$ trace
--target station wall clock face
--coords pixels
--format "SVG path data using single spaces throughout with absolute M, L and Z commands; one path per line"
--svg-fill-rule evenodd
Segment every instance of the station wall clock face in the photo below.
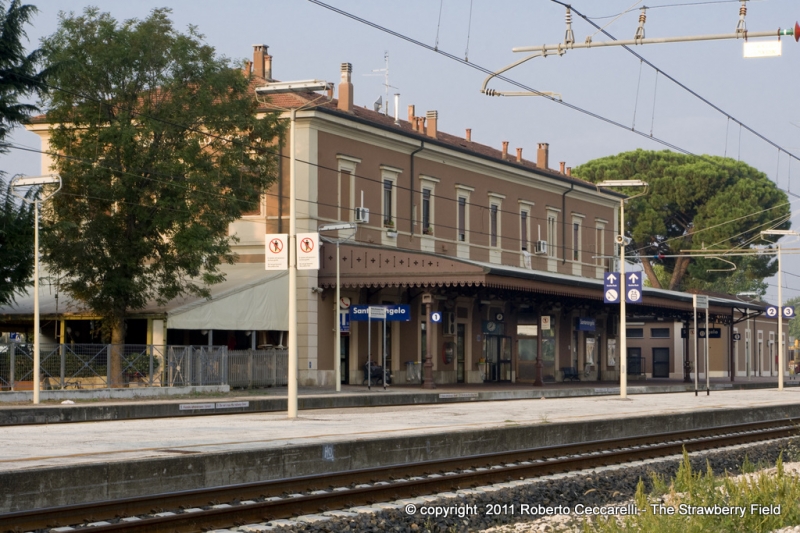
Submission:
M 497 329 L 497 325 L 495 322 L 489 321 L 488 323 L 487 321 L 486 327 L 487 331 L 492 332 L 493 332 Z
M 498 322 L 502 322 L 504 319 L 504 314 L 502 313 L 497 313 L 495 317 L 495 320 Z

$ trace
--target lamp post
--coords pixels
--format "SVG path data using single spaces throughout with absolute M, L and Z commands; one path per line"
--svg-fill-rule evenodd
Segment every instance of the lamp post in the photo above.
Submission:
M 39 227 L 39 204 L 55 195 L 61 188 L 61 178 L 57 175 L 48 175 L 32 177 L 24 177 L 19 175 L 12 178 L 10 184 L 11 192 L 24 201 L 34 205 L 34 340 L 33 393 L 33 404 L 40 404 L 40 319 L 39 300 L 39 251 L 38 247 Z M 31 195 L 18 193 L 18 189 L 47 185 L 58 184 L 58 188 L 45 196 L 40 190 L 31 200 Z
M 355 236 L 355 231 L 353 234 L 344 239 L 336 239 L 336 289 L 334 307 L 335 337 L 334 338 L 334 351 L 333 355 L 334 361 L 334 377 L 336 385 L 336 392 L 341 392 L 341 326 L 339 312 L 341 298 L 340 289 L 340 266 L 339 251 L 340 243 L 348 240 Z M 337 223 L 335 224 L 322 225 L 318 229 L 319 232 L 352 229 L 357 229 L 356 223 Z
M 296 107 L 286 108 L 274 106 L 268 102 L 262 102 L 277 110 L 290 111 L 290 197 L 289 201 L 290 219 L 290 226 L 288 239 L 289 251 L 289 301 L 288 310 L 289 320 L 288 343 L 287 410 L 288 418 L 293 419 L 297 417 L 298 404 L 298 368 L 299 364 L 297 338 L 297 277 L 296 224 L 297 220 L 296 205 L 296 153 L 295 132 L 296 114 L 298 110 L 310 108 L 318 104 L 325 96 L 320 94 L 318 99 L 307 102 Z M 272 95 L 291 93 L 312 93 L 316 91 L 332 89 L 332 83 L 316 80 L 307 80 L 291 82 L 275 82 L 255 89 L 256 95 L 268 97 Z
M 607 180 L 597 184 L 598 187 L 645 187 L 645 191 L 639 194 L 629 197 L 620 197 L 620 231 L 616 239 L 620 249 L 620 292 L 619 296 L 620 300 L 620 320 L 619 327 L 620 349 L 619 358 L 621 367 L 620 376 L 620 399 L 627 399 L 627 353 L 626 330 L 626 296 L 624 287 L 626 282 L 625 273 L 625 247 L 626 243 L 624 219 L 624 205 L 626 201 L 646 194 L 647 183 L 640 180 Z
M 781 247 L 779 243 L 777 245 L 778 267 L 778 311 L 777 315 L 778 323 L 778 390 L 784 390 L 784 375 L 783 371 L 785 363 L 783 344 L 783 311 L 782 288 Z M 766 235 L 775 235 L 780 236 L 791 235 L 795 236 L 800 235 L 797 232 L 789 230 L 766 230 L 761 232 L 762 237 Z

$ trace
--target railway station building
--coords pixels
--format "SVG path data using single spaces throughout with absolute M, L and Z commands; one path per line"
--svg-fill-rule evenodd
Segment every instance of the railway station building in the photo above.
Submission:
M 367 358 L 385 360 L 399 383 L 414 381 L 425 358 L 427 335 L 432 338 L 434 374 L 436 383 L 534 382 L 540 356 L 544 380 L 560 381 L 575 374 L 582 380 L 618 381 L 620 369 L 619 334 L 628 334 L 628 373 L 646 378 L 682 378 L 694 350 L 689 329 L 692 316 L 692 294 L 645 288 L 642 305 L 628 305 L 628 332 L 619 332 L 619 306 L 603 304 L 603 276 L 616 269 L 619 195 L 574 177 L 564 161 L 553 167 L 545 141 L 523 154 L 523 148 L 493 147 L 473 141 L 470 129 L 457 136 L 439 127 L 447 121 L 435 109 L 422 112 L 410 104 L 402 117 L 355 105 L 352 66 L 344 62 L 335 98 L 310 105 L 320 95 L 297 93 L 277 95 L 262 107 L 264 112 L 296 108 L 296 212 L 298 233 L 317 231 L 322 224 L 356 222 L 355 235 L 341 243 L 338 265 L 334 241 L 352 236 L 351 230 L 322 234 L 319 271 L 300 270 L 298 274 L 298 340 L 300 385 L 362 384 Z M 226 344 L 241 348 L 286 344 L 288 277 L 285 272 L 265 271 L 265 234 L 289 233 L 289 145 L 282 140 L 279 179 L 266 193 L 260 206 L 229 227 L 240 262 L 223 268 L 228 279 L 212 289 L 211 300 L 186 298 L 161 306 L 155 304 L 129 317 L 130 342 L 177 344 Z M 763 317 L 764 304 L 713 294 L 709 311 L 712 327 L 722 328 L 720 338 L 711 340 L 711 376 L 744 376 L 776 368 L 766 354 L 773 348 L 778 324 Z M 53 301 L 52 294 L 43 298 L 42 320 L 52 324 L 47 334 L 52 342 L 68 342 L 67 329 L 82 332 L 95 317 L 75 303 Z M 348 322 L 350 305 L 404 304 L 410 306 L 410 321 L 387 323 L 385 344 L 382 323 Z M 252 65 L 253 89 L 272 81 L 272 59 L 265 45 L 256 45 Z M 23 328 L 30 315 L 30 305 L 23 297 L 18 305 L 0 310 L 0 331 Z M 442 323 L 429 323 L 421 296 L 432 295 L 432 310 L 442 313 Z M 27 127 L 41 136 L 46 149 L 49 125 L 43 119 Z M 345 327 L 340 353 L 334 353 L 334 331 L 337 318 Z M 337 269 L 341 280 L 341 301 L 335 301 Z M 341 360 L 341 375 L 334 376 L 334 360 Z M 43 172 L 52 164 L 44 155 Z

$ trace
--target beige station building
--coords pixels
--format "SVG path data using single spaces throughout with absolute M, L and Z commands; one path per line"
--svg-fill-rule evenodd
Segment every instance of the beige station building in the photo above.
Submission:
M 338 266 L 334 241 L 354 234 L 351 230 L 323 234 L 319 270 L 300 270 L 298 276 L 298 344 L 300 385 L 361 384 L 367 357 L 385 359 L 397 383 L 415 379 L 431 335 L 434 378 L 437 383 L 534 382 L 539 353 L 544 381 L 558 381 L 575 372 L 581 380 L 619 380 L 619 306 L 603 304 L 603 274 L 617 270 L 617 244 L 620 196 L 572 176 L 567 164 L 550 162 L 547 142 L 529 148 L 491 147 L 472 141 L 470 129 L 458 134 L 445 132 L 448 117 L 410 105 L 402 117 L 355 105 L 352 66 L 344 62 L 338 87 L 330 100 L 313 93 L 277 95 L 263 110 L 296 108 L 297 232 L 315 232 L 324 223 L 357 222 L 355 236 L 341 243 Z M 238 264 L 224 267 L 226 282 L 213 287 L 211 300 L 186 298 L 161 307 L 154 304 L 129 316 L 126 342 L 156 344 L 211 344 L 242 348 L 286 345 L 288 280 L 286 272 L 265 271 L 265 234 L 289 233 L 289 145 L 283 138 L 278 181 L 265 193 L 261 206 L 230 226 L 230 235 L 237 235 Z M 627 306 L 627 360 L 630 379 L 685 378 L 685 361 L 694 366 L 692 294 L 644 287 L 642 304 Z M 777 373 L 777 328 L 777 321 L 764 316 L 765 304 L 725 295 L 710 295 L 709 321 L 720 337 L 710 339 L 710 376 L 739 378 Z M 95 335 L 97 318 L 47 285 L 42 297 L 42 333 L 49 342 L 88 342 Z M 350 305 L 409 305 L 410 321 L 387 323 L 385 341 L 382 322 L 347 322 Z M 31 331 L 32 302 L 22 297 L 15 306 L 0 309 L 0 332 Z M 265 45 L 257 45 L 251 65 L 254 89 L 273 80 L 272 59 Z M 428 324 L 422 295 L 432 294 L 432 311 L 441 313 L 442 323 Z M 47 152 L 49 124 L 42 120 L 27 127 L 40 136 Z M 333 353 L 336 316 L 349 330 L 343 333 L 340 353 Z M 337 265 L 341 281 L 341 301 L 335 299 Z M 334 376 L 334 360 L 341 360 L 341 376 Z M 700 376 L 707 372 L 700 356 Z M 43 171 L 52 163 L 44 156 Z

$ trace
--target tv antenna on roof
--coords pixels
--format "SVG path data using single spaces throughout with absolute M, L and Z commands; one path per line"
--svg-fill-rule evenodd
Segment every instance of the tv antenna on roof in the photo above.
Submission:
M 382 73 L 384 77 L 385 99 L 382 101 L 386 103 L 383 107 L 384 115 L 388 116 L 389 112 L 389 88 L 398 89 L 398 88 L 389 84 L 389 54 L 386 50 L 384 54 L 385 67 L 380 69 L 374 69 L 371 71 L 375 74 L 366 74 L 363 76 L 377 76 Z M 378 107 L 374 110 L 379 111 L 381 107 Z

